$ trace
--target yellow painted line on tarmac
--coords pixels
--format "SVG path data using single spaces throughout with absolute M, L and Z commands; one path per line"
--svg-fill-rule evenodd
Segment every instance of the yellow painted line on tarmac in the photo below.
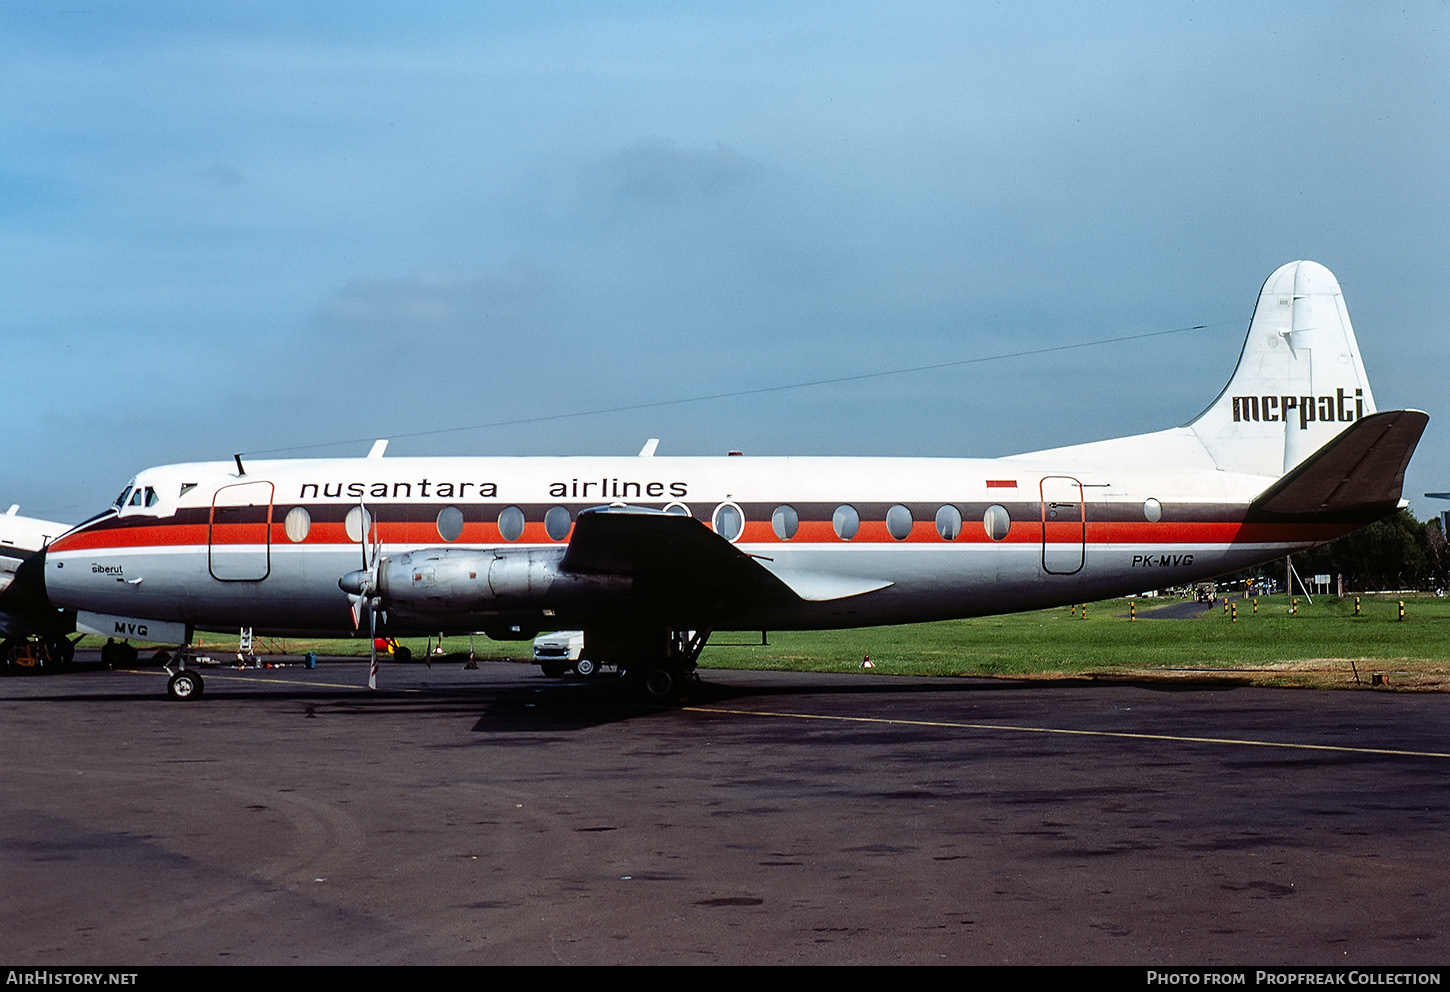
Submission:
M 866 724 L 904 726 L 1117 738 L 1124 739 L 1259 747 L 1369 755 L 1424 757 L 1450 759 L 1450 753 L 1379 748 L 1293 743 L 1246 739 L 1203 737 L 1074 729 L 888 718 L 826 715 L 704 707 L 683 707 L 690 712 Z
M 207 669 L 190 668 L 186 670 L 200 675 L 204 681 L 209 683 L 215 680 L 232 681 L 251 683 L 269 683 L 281 685 L 320 688 L 357 689 L 367 690 L 365 679 L 361 683 L 351 682 L 340 683 L 318 681 L 310 679 L 291 679 L 254 674 L 242 675 L 233 673 L 237 670 L 225 671 L 216 671 Z M 114 674 L 159 675 L 170 678 L 164 671 L 140 671 L 128 669 L 118 669 Z M 423 689 L 383 685 L 381 678 L 379 691 L 396 692 L 421 692 Z

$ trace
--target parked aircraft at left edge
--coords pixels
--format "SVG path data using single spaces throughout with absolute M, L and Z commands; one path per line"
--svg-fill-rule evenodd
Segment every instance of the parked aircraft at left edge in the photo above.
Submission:
M 69 529 L 67 524 L 18 515 L 18 503 L 0 515 L 0 664 L 8 663 L 15 639 L 42 637 L 58 649 L 66 645 L 65 636 L 72 628 L 71 620 L 44 599 L 33 583 L 14 583 L 17 571 L 52 540 Z
M 812 629 L 891 624 L 1018 611 L 1190 582 L 1264 562 L 1332 539 L 1391 513 L 1400 502 L 1404 471 L 1429 418 L 1415 410 L 1377 411 L 1339 284 L 1325 266 L 1300 260 L 1281 266 L 1263 283 L 1231 381 L 1202 414 L 1181 428 L 994 459 L 915 458 L 653 457 L 653 443 L 636 458 L 383 458 L 381 441 L 367 458 L 198 463 L 147 468 L 125 487 L 113 507 L 56 539 L 24 569 L 57 606 L 76 611 L 78 629 L 185 644 L 196 627 L 336 635 L 363 627 L 394 633 L 482 631 L 496 637 L 526 637 L 547 629 L 583 629 L 587 657 L 627 671 L 650 698 L 674 698 L 712 630 Z M 171 695 L 187 699 L 201 692 L 201 680 L 184 670 L 172 675 Z

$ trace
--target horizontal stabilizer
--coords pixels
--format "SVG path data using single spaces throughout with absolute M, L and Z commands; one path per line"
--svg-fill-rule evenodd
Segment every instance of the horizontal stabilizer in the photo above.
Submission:
M 1401 497 L 1405 470 L 1428 422 L 1427 414 L 1411 409 L 1373 414 L 1358 420 L 1258 496 L 1250 506 L 1250 519 L 1291 516 L 1382 514 L 1395 509 Z

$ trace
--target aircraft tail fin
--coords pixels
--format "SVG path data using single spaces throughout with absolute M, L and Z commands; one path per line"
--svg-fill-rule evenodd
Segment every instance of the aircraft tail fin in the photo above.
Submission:
M 1280 267 L 1266 280 L 1258 299 L 1240 358 L 1229 383 L 1211 405 L 1188 425 L 1221 470 L 1267 475 L 1287 474 L 1349 427 L 1377 411 L 1338 281 L 1326 267 L 1311 261 L 1295 261 Z
M 1250 506 L 1250 519 L 1315 516 L 1329 514 L 1341 517 L 1363 514 L 1367 522 L 1394 510 L 1401 498 L 1406 467 L 1428 422 L 1428 416 L 1421 411 L 1403 410 L 1368 415 L 1347 428 L 1258 496 Z

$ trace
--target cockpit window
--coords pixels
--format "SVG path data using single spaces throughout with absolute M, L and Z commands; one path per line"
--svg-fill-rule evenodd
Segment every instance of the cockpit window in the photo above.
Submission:
M 160 501 L 154 487 L 130 485 L 113 504 L 117 509 L 136 508 L 148 508 L 155 507 Z
M 121 493 L 114 502 L 113 506 L 118 509 L 126 505 L 128 499 L 131 493 L 134 480 L 127 484 Z

